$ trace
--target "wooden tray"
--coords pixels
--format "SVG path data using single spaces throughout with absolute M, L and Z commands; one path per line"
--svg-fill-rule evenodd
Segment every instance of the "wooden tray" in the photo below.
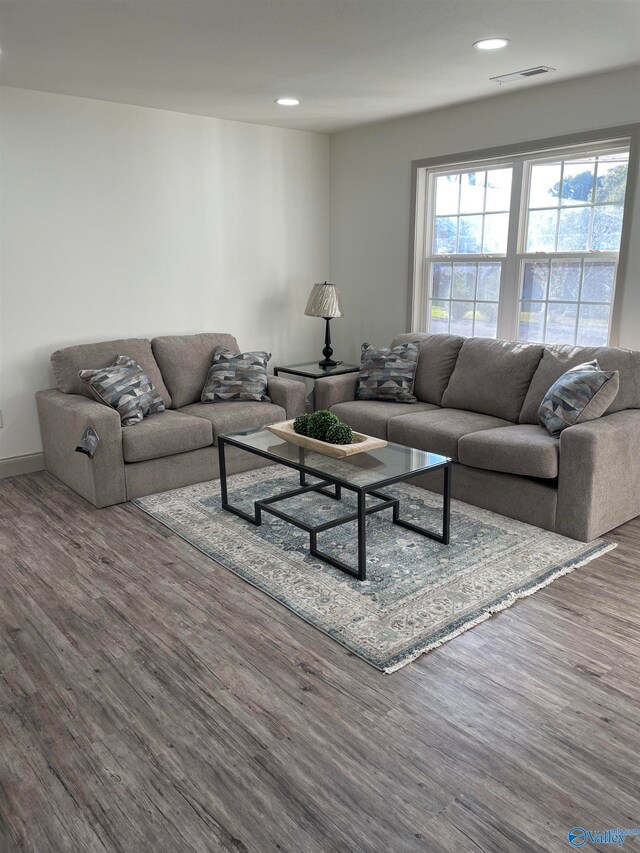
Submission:
M 270 431 L 278 437 L 307 449 L 313 450 L 334 458 L 342 458 L 369 451 L 386 446 L 388 441 L 360 433 L 353 431 L 353 444 L 347 445 L 333 444 L 296 433 L 293 428 L 293 419 L 266 426 Z

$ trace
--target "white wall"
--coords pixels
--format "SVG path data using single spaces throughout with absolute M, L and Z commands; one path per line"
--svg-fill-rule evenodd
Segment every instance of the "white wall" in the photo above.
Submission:
M 333 323 L 336 356 L 344 358 L 357 358 L 359 344 L 365 340 L 387 345 L 397 332 L 406 331 L 410 228 L 410 173 L 412 160 L 452 154 L 640 121 L 640 66 L 621 71 L 526 89 L 463 105 L 338 133 L 331 137 L 331 275 L 344 297 L 345 317 Z M 640 197 L 636 199 L 628 277 L 624 297 L 620 345 L 640 348 Z
M 49 366 L 49 352 L 68 344 L 119 337 L 210 331 L 232 331 L 243 348 L 271 349 L 273 365 L 307 357 L 311 335 L 319 350 L 323 330 L 315 319 L 302 316 L 311 284 L 328 277 L 329 177 L 329 138 L 323 135 L 239 123 L 33 91 L 3 88 L 1 101 L 2 261 L 0 284 L 0 404 L 5 426 L 0 431 L 0 459 L 38 452 L 41 447 L 33 392 L 54 385 Z

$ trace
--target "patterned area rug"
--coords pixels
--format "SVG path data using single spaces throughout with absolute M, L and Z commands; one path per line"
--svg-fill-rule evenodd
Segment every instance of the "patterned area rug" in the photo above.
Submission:
M 367 517 L 367 581 L 361 582 L 308 554 L 308 534 L 265 512 L 261 528 L 220 509 L 220 481 L 212 481 L 135 500 L 134 504 L 231 571 L 263 591 L 378 669 L 390 673 L 555 580 L 616 546 L 603 539 L 584 544 L 457 501 L 452 502 L 451 543 L 447 547 L 391 523 L 391 509 Z M 229 501 L 252 513 L 254 500 L 298 487 L 297 473 L 279 465 L 239 474 L 229 478 Z M 401 499 L 401 516 L 437 530 L 441 523 L 442 497 L 409 484 L 397 484 L 383 490 Z M 344 489 L 342 503 L 316 492 L 278 502 L 277 507 L 315 524 L 355 509 L 355 497 Z M 352 522 L 319 534 L 318 547 L 356 565 L 356 522 Z

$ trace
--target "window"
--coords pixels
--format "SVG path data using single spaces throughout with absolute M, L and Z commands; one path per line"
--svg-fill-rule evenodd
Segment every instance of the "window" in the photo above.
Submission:
M 620 247 L 629 155 L 628 147 L 618 151 L 526 164 L 527 194 L 525 222 L 522 238 L 524 245 L 520 260 L 520 300 L 517 338 L 521 340 L 588 345 L 606 345 L 608 340 L 618 257 Z
M 433 250 L 429 258 L 429 310 L 430 330 L 466 335 L 496 337 L 501 280 L 507 247 L 512 174 L 512 167 L 501 167 L 433 175 L 432 187 L 435 192 L 435 215 L 433 219 L 431 246 Z
M 456 166 L 415 164 L 416 195 L 412 316 L 412 328 L 416 330 L 552 343 L 607 345 L 610 337 L 623 228 L 630 145 L 629 137 L 493 158 L 479 158 Z

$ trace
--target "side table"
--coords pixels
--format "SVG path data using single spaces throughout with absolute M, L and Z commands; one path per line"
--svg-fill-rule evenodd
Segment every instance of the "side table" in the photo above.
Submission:
M 305 379 L 306 378 L 314 380 L 314 388 L 315 386 L 315 380 L 330 376 L 358 372 L 360 368 L 359 365 L 347 363 L 339 363 L 335 367 L 321 368 L 317 361 L 297 364 L 280 366 L 274 366 L 274 376 L 278 376 L 281 373 L 285 373 Z M 307 398 L 311 411 L 315 411 L 315 395 L 313 387 Z

